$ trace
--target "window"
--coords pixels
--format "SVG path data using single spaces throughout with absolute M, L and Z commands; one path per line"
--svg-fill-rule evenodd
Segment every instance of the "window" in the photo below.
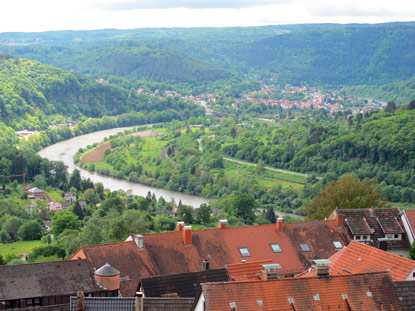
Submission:
M 343 246 L 341 242 L 339 241 L 333 241 L 333 243 L 336 249 L 340 249 L 344 247 Z
M 282 253 L 282 250 L 279 244 L 278 243 L 274 243 L 269 245 L 271 246 L 273 252 L 276 253 Z
M 251 255 L 247 247 L 239 247 L 239 250 L 242 257 L 251 257 Z
M 385 236 L 389 239 L 393 239 L 393 235 L 392 234 L 388 234 Z
M 356 237 L 355 235 L 355 240 L 360 240 L 361 238 L 360 234 L 359 236 L 358 234 Z
M 311 250 L 307 243 L 300 243 L 300 246 L 303 252 L 310 252 Z

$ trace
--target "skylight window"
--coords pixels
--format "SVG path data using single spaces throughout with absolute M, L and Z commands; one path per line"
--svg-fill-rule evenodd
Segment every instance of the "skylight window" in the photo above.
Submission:
M 251 255 L 247 247 L 240 247 L 238 248 L 242 257 L 251 257 Z
M 303 252 L 311 252 L 311 250 L 307 243 L 300 243 L 300 246 Z
M 343 247 L 342 243 L 339 241 L 333 241 L 333 243 L 336 249 L 342 249 Z
M 278 243 L 274 243 L 269 245 L 271 246 L 273 252 L 276 253 L 282 253 L 282 250 L 279 244 Z

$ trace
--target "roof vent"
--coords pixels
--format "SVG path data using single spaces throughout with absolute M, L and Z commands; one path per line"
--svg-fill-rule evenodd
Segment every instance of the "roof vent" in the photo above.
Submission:
M 278 279 L 278 273 L 277 269 L 278 269 L 282 267 L 278 264 L 262 264 L 263 268 L 262 270 L 263 274 L 263 275 L 262 279 L 266 281 L 267 280 L 274 279 Z
M 236 308 L 236 302 L 233 301 L 229 303 L 230 305 L 231 310 L 235 310 Z
M 366 292 L 367 296 L 369 297 L 373 297 L 373 295 L 371 291 L 367 291 L 369 292 Z
M 342 298 L 343 300 L 347 300 L 348 299 L 348 295 L 346 294 L 342 294 Z
M 314 300 L 319 301 L 320 301 L 320 298 L 318 292 L 314 297 L 313 295 Z
M 205 259 L 202 261 L 202 270 L 205 271 L 210 269 L 210 264 L 209 260 Z
M 258 306 L 263 307 L 263 300 L 257 300 L 257 302 Z
M 289 305 L 290 304 L 294 304 L 295 301 L 294 298 L 290 298 L 292 297 L 288 298 Z

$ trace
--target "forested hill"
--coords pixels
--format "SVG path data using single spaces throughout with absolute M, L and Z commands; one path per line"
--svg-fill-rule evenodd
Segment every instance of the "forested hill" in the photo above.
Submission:
M 229 72 L 204 62 L 186 57 L 176 52 L 165 50 L 158 48 L 157 43 L 153 45 L 148 45 L 143 43 L 128 41 L 129 42 L 101 44 L 88 44 L 72 46 L 28 46 L 9 50 L 11 53 L 28 58 L 35 59 L 50 65 L 84 74 L 92 74 L 98 77 L 118 76 L 138 80 L 145 80 L 158 82 L 177 83 L 186 83 L 199 84 L 228 78 L 233 75 Z
M 256 27 L 205 28 L 176 28 L 50 32 L 40 33 L 9 33 L 0 34 L 0 51 L 13 55 L 37 60 L 57 67 L 82 73 L 88 73 L 98 76 L 119 76 L 124 78 L 181 84 L 185 83 L 192 88 L 208 84 L 221 85 L 241 83 L 241 76 L 247 74 L 251 78 L 273 77 L 274 82 L 285 84 L 337 87 L 361 85 L 379 85 L 411 79 L 415 73 L 415 22 L 404 23 L 366 24 L 346 24 L 287 25 Z
M 259 70 L 277 73 L 280 80 L 289 82 L 298 85 L 306 84 L 339 86 L 344 85 L 373 84 L 384 84 L 389 82 L 410 79 L 415 73 L 415 23 L 393 23 L 389 24 L 367 25 L 348 25 L 333 27 L 329 26 L 312 30 L 305 30 L 271 37 L 252 43 L 247 47 L 236 51 L 236 58 Z
M 391 83 L 379 86 L 369 85 L 363 85 L 348 87 L 344 89 L 347 93 L 359 96 L 379 99 L 387 102 L 392 101 L 399 105 L 404 104 L 411 100 L 415 98 L 415 77 L 407 80 L 396 82 Z
M 1 120 L 8 125 L 13 125 L 20 120 L 35 116 L 40 118 L 56 114 L 60 114 L 66 117 L 76 117 L 82 115 L 90 117 L 97 117 L 110 114 L 118 114 L 128 111 L 128 93 L 119 87 L 97 83 L 79 75 L 53 67 L 31 60 L 11 57 L 0 53 L 0 106 Z
M 130 91 L 107 83 L 97 83 L 92 79 L 67 71 L 46 65 L 36 61 L 8 56 L 0 53 L 0 129 L 4 128 L 4 124 L 15 129 L 46 129 L 49 124 L 62 123 L 69 117 L 75 120 L 83 120 L 87 117 L 94 118 L 113 115 L 128 114 L 118 118 L 125 123 L 119 125 L 133 125 L 145 123 L 170 121 L 174 119 L 187 118 L 204 114 L 204 110 L 191 103 L 184 103 L 181 99 L 152 97 L 142 94 L 138 95 L 134 89 Z M 135 116 L 128 116 L 132 112 Z

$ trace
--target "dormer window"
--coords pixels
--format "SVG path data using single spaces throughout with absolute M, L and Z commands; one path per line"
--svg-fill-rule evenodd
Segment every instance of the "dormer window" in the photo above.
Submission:
M 300 243 L 300 246 L 303 252 L 311 252 L 311 250 L 307 243 Z
M 279 244 L 278 243 L 274 243 L 269 245 L 271 246 L 273 252 L 276 253 L 282 253 L 282 250 Z
M 240 247 L 238 248 L 240 253 L 242 257 L 251 257 L 251 255 L 247 247 Z

